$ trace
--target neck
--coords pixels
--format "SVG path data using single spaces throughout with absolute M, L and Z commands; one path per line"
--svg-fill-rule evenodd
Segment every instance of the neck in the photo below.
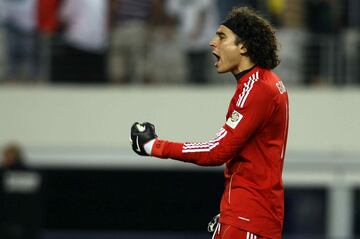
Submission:
M 238 74 L 246 70 L 250 69 L 255 66 L 255 62 L 254 64 L 250 59 L 251 58 L 245 57 L 247 58 L 243 58 L 239 64 L 233 72 L 234 75 Z
M 241 73 L 235 74 L 234 75 L 235 79 L 238 81 L 245 75 L 252 70 L 255 66 L 254 64 L 254 66 L 246 70 L 239 72 Z

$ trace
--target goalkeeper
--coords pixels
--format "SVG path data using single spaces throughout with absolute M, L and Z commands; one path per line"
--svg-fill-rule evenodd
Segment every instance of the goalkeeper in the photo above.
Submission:
M 220 206 L 220 214 L 209 227 L 214 231 L 213 238 L 235 239 L 258 239 L 263 238 L 280 239 L 282 234 L 284 211 L 284 189 L 282 179 L 282 173 L 286 146 L 288 127 L 288 95 L 285 86 L 276 74 L 272 71 L 279 63 L 277 43 L 275 33 L 270 24 L 251 9 L 243 7 L 233 9 L 228 15 L 226 19 L 219 27 L 214 38 L 209 42 L 216 59 L 215 66 L 218 73 L 232 72 L 237 82 L 237 86 L 233 97 L 230 102 L 224 125 L 213 140 L 207 142 L 197 143 L 185 142 L 187 143 L 173 142 L 159 139 L 155 132 L 155 127 L 150 123 L 134 123 L 131 129 L 131 138 L 133 150 L 140 155 L 157 157 L 163 159 L 173 159 L 205 166 L 215 166 L 226 164 L 224 175 L 226 183 Z

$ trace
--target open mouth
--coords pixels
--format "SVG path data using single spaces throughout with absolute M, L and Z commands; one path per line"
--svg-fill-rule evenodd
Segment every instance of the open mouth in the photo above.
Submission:
M 218 65 L 220 61 L 220 57 L 217 53 L 213 52 L 211 53 L 215 56 L 216 60 L 214 64 L 217 68 L 217 64 Z

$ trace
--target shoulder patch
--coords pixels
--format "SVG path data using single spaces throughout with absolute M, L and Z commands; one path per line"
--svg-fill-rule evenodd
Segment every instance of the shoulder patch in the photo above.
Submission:
M 243 117 L 243 115 L 238 112 L 235 109 L 232 113 L 231 117 L 229 117 L 226 123 L 227 125 L 233 129 L 237 128 L 236 127 Z

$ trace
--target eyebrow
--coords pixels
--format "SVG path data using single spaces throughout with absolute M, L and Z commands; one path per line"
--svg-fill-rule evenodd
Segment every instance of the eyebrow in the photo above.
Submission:
M 216 31 L 216 35 L 220 36 L 221 37 L 227 36 L 222 32 L 220 31 Z

